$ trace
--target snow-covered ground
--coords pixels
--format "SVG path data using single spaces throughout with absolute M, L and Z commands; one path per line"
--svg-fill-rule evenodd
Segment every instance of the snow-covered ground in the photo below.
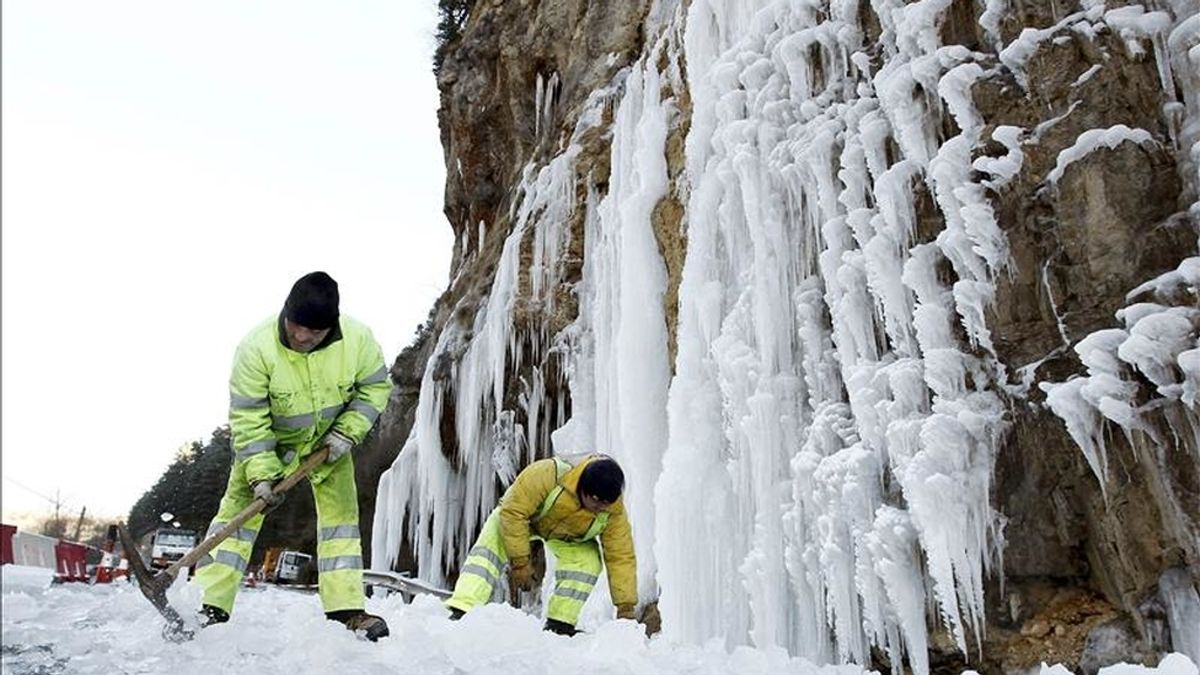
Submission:
M 594 627 L 592 632 L 572 638 L 544 633 L 539 619 L 503 605 L 484 606 L 458 622 L 449 621 L 438 600 L 424 595 L 407 606 L 398 596 L 368 599 L 368 610 L 386 618 L 393 635 L 377 644 L 361 641 L 339 624 L 325 620 L 316 595 L 270 587 L 242 590 L 231 623 L 205 628 L 188 644 L 168 644 L 160 636 L 160 617 L 134 585 L 122 583 L 102 586 L 72 584 L 41 588 L 8 583 L 14 578 L 6 573 L 3 600 L 3 675 L 113 673 L 253 673 L 257 675 L 276 673 L 501 673 L 511 675 L 526 673 L 686 673 L 695 674 L 824 673 L 830 675 L 856 675 L 864 671 L 854 666 L 818 667 L 790 657 L 781 649 L 764 651 L 743 647 L 728 652 L 721 646 L 672 645 L 661 639 L 647 639 L 636 622 L 611 621 Z M 171 589 L 175 607 L 198 607 L 195 587 Z
M 201 630 L 193 642 L 169 644 L 160 637 L 161 620 L 135 586 L 125 583 L 96 586 L 76 584 L 49 586 L 43 575 L 22 574 L 13 566 L 3 567 L 2 673 L 8 675 L 151 673 L 252 673 L 258 675 L 326 672 L 519 675 L 525 673 L 750 674 L 789 673 L 855 675 L 865 672 L 854 666 L 815 666 L 803 659 L 791 658 L 781 649 L 759 650 L 741 646 L 728 652 L 716 639 L 705 646 L 674 644 L 660 638 L 647 639 L 636 622 L 611 620 L 591 627 L 589 633 L 570 638 L 544 633 L 539 619 L 503 605 L 484 606 L 457 622 L 448 621 L 439 601 L 425 595 L 406 605 L 398 596 L 368 599 L 368 610 L 384 617 L 391 627 L 391 637 L 376 644 L 362 641 L 336 623 L 324 620 L 316 595 L 270 587 L 242 590 L 232 622 Z M 1197 675 L 1197 669 L 1184 656 L 1171 656 L 1157 670 L 1127 665 L 1101 670 L 1101 675 Z M 175 607 L 198 607 L 198 589 L 178 583 L 171 593 Z M 1062 666 L 1042 668 L 1042 675 L 1067 675 Z

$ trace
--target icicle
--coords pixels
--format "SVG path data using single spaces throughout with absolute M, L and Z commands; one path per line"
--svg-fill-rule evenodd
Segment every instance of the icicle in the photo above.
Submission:
M 542 74 L 538 73 L 536 77 L 535 92 L 534 120 L 535 122 L 535 137 L 540 134 L 541 121 L 542 117 L 543 101 L 545 97 L 545 83 Z
M 558 95 L 560 84 L 559 73 L 556 71 L 552 73 L 546 88 L 545 100 L 542 107 L 539 111 L 540 116 L 544 119 L 543 126 L 548 125 L 553 114 L 554 109 L 558 102 Z
M 514 373 L 522 370 L 521 354 L 526 340 L 538 358 L 544 357 L 548 348 L 539 332 L 513 326 L 513 310 L 518 297 L 522 244 L 532 236 L 534 256 L 529 270 L 530 294 L 526 299 L 553 312 L 553 288 L 575 201 L 575 159 L 582 150 L 577 138 L 600 121 L 600 112 L 612 92 L 603 90 L 591 95 L 567 149 L 540 169 L 527 165 L 510 215 L 514 224 L 505 239 L 487 301 L 476 309 L 470 327 L 451 322 L 443 330 L 425 369 L 413 432 L 391 469 L 381 478 L 381 491 L 391 502 L 379 519 L 375 548 L 385 559 L 394 560 L 400 549 L 398 531 L 405 531 L 413 542 L 421 578 L 442 585 L 448 568 L 457 564 L 497 499 L 496 480 L 511 481 L 519 467 L 536 455 L 550 434 L 543 421 L 544 384 L 534 363 L 521 398 L 526 425 L 518 424 L 512 410 L 504 410 L 506 378 L 510 364 Z M 441 410 L 447 400 L 454 404 L 457 466 L 449 464 L 441 444 Z M 459 355 L 451 372 L 433 375 L 441 362 Z
M 1061 151 L 1058 155 L 1055 166 L 1047 176 L 1047 182 L 1054 185 L 1058 182 L 1069 165 L 1084 158 L 1100 148 L 1115 149 L 1121 144 L 1127 141 L 1139 144 L 1152 141 L 1152 136 L 1144 129 L 1131 129 L 1122 123 L 1106 129 L 1093 129 L 1083 132 L 1076 140 L 1073 145 Z
M 885 642 L 894 673 L 898 672 L 906 651 L 914 675 L 924 675 L 929 672 L 927 637 L 925 627 L 925 600 L 924 579 L 917 557 L 917 537 L 906 512 L 882 505 L 876 515 L 873 530 L 867 534 L 867 544 L 874 560 L 874 571 L 894 615 L 888 618 L 896 624 L 903 639 L 903 646 L 893 637 Z
M 924 572 L 912 547 L 923 547 L 943 616 L 962 635 L 981 624 L 983 579 L 1000 536 L 987 496 L 992 460 L 1004 426 L 998 397 L 969 387 L 987 386 L 989 364 L 960 350 L 953 328 L 956 312 L 978 344 L 991 345 L 982 315 L 994 292 L 993 277 L 1008 264 L 1007 244 L 985 199 L 985 184 L 972 182 L 972 152 L 983 130 L 968 89 L 984 73 L 965 49 L 938 45 L 939 23 L 949 1 L 872 1 L 882 31 L 883 67 L 871 74 L 854 3 L 769 2 L 754 14 L 753 4 L 711 0 L 692 3 L 684 39 L 694 111 L 686 149 L 689 192 L 688 251 L 680 293 L 679 355 L 670 397 L 670 438 L 659 486 L 658 557 L 665 627 L 684 640 L 745 637 L 755 644 L 778 644 L 815 659 L 866 660 L 871 645 L 886 650 L 897 666 L 908 649 L 911 667 L 925 671 Z M 914 191 L 926 184 L 953 230 L 934 244 L 912 245 L 917 220 Z M 686 486 L 705 490 L 737 521 L 733 529 L 695 516 L 665 498 Z M 1022 161 L 1019 128 L 994 131 L 1010 152 L 986 165 L 993 190 L 1016 175 Z M 674 547 L 701 539 L 719 539 L 723 553 L 702 571 L 675 559 Z M 793 599 L 790 634 L 778 630 L 783 617 L 773 599 L 759 594 L 771 578 L 787 580 Z M 879 511 L 883 475 L 900 482 L 911 510 Z M 945 152 L 936 120 L 943 97 L 964 132 Z M 770 571 L 775 550 L 762 535 L 777 518 L 783 523 L 785 569 Z M 772 480 L 790 486 L 790 505 L 779 519 L 773 496 Z M 962 278 L 951 288 L 939 281 L 937 267 L 949 257 Z M 700 619 L 715 609 L 730 618 L 722 625 Z M 746 600 L 728 589 L 732 577 L 748 588 Z M 799 436 L 799 454 L 778 440 Z M 953 443 L 938 428 L 957 432 Z
M 1040 43 L 1050 39 L 1058 32 L 1074 26 L 1082 21 L 1099 21 L 1104 13 L 1103 2 L 1093 5 L 1081 11 L 1066 16 L 1053 25 L 1044 29 L 1025 28 L 1018 37 L 1000 51 L 999 58 L 1002 63 L 1009 68 L 1022 86 L 1026 86 L 1027 82 L 1024 67 L 1029 58 L 1038 50 Z
M 1200 310 L 1191 305 L 1171 306 L 1154 302 L 1132 302 L 1147 295 L 1163 302 L 1179 299 L 1189 304 L 1200 286 L 1200 257 L 1191 257 L 1182 261 L 1178 267 L 1140 285 L 1126 295 L 1126 300 L 1132 303 L 1116 312 L 1116 317 L 1126 327 L 1099 330 L 1083 338 L 1074 348 L 1087 370 L 1087 375 L 1073 378 L 1064 383 L 1043 382 L 1038 385 L 1047 395 L 1047 403 L 1055 414 L 1063 420 L 1072 438 L 1082 450 L 1102 489 L 1106 489 L 1107 463 L 1104 439 L 1105 425 L 1113 421 L 1128 435 L 1136 429 L 1155 437 L 1152 428 L 1143 420 L 1144 412 L 1154 406 L 1137 403 L 1144 395 L 1138 381 L 1130 375 L 1135 368 L 1153 385 L 1160 400 L 1178 400 L 1190 408 L 1195 405 L 1200 387 Z
M 986 0 L 986 6 L 978 21 L 979 26 L 983 27 L 989 41 L 998 53 L 1002 42 L 1000 31 L 1000 24 L 1008 9 L 1008 0 Z
M 1176 359 L 1180 353 L 1196 345 L 1196 326 L 1200 325 L 1200 310 L 1189 307 L 1175 307 L 1148 315 L 1136 321 L 1129 330 L 1129 338 L 1118 347 L 1118 357 L 1137 368 L 1156 386 L 1160 395 L 1167 398 L 1178 398 L 1182 392 L 1175 375 Z
M 1179 568 L 1165 570 L 1159 581 L 1159 595 L 1167 611 L 1167 618 L 1171 633 L 1173 650 L 1190 658 L 1194 662 L 1200 661 L 1200 595 L 1186 570 Z
M 661 78 L 654 66 L 644 62 L 635 65 L 625 82 L 625 92 L 617 109 L 613 128 L 612 171 L 608 195 L 598 204 L 596 227 L 585 264 L 583 291 L 589 313 L 581 316 L 582 325 L 594 335 L 594 352 L 590 355 L 596 405 L 594 447 L 615 457 L 624 467 L 627 483 L 625 499 L 639 553 L 639 587 L 651 594 L 655 584 L 655 558 L 650 553 L 655 534 L 654 484 L 660 472 L 662 454 L 667 442 L 667 389 L 670 377 L 663 300 L 666 289 L 666 271 L 653 230 L 652 211 L 667 192 L 666 138 L 673 105 L 660 99 Z

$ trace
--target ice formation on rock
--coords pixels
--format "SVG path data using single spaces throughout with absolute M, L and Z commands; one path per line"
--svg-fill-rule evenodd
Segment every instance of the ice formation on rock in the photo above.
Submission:
M 1128 41 L 1150 41 L 1167 82 L 1177 83 L 1175 141 L 1194 172 L 1198 146 L 1196 18 L 1183 0 L 1162 11 L 1110 10 L 1092 0 L 1047 28 L 1027 30 L 1006 45 L 999 34 L 1006 0 L 989 0 L 978 22 L 990 41 L 987 54 L 942 43 L 939 29 L 951 0 L 696 0 L 659 4 L 647 53 L 589 101 L 569 143 L 543 167 L 527 166 L 490 294 L 469 327 L 450 322 L 428 363 L 413 433 L 380 487 L 375 526 L 376 567 L 387 567 L 410 536 L 423 578 L 443 582 L 505 484 L 533 457 L 550 455 L 551 419 L 565 420 L 566 402 L 546 399 L 539 363 L 550 353 L 561 359 L 569 392 L 571 425 L 553 436 L 563 455 L 598 448 L 626 466 L 644 601 L 658 599 L 665 633 L 683 640 L 775 645 L 814 660 L 869 663 L 873 646 L 919 673 L 927 672 L 928 624 L 945 626 L 963 652 L 972 652 L 982 637 L 984 579 L 1000 562 L 1003 523 L 989 503 L 993 465 L 1007 426 L 1002 392 L 1012 391 L 984 315 L 1009 264 L 1008 243 L 987 196 L 1022 171 L 1023 147 L 1052 126 L 986 128 L 972 101 L 971 87 L 995 68 L 1009 68 L 1022 82 L 1030 55 L 1065 31 L 1089 36 L 1104 22 Z M 1133 293 L 1119 328 L 1097 332 L 1073 345 L 1088 372 L 1067 382 L 1040 384 L 1102 483 L 1106 472 L 1105 424 L 1141 429 L 1134 370 L 1155 384 L 1154 396 L 1194 406 L 1200 386 L 1199 310 L 1146 299 L 1196 292 L 1200 264 L 1194 259 Z M 561 277 L 556 265 L 577 208 L 584 208 L 584 265 L 576 323 L 554 336 L 519 321 L 518 303 L 548 306 Z M 654 208 L 668 194 L 684 202 L 687 251 L 678 295 L 677 352 L 671 364 L 663 300 L 668 280 L 654 230 Z M 602 123 L 604 106 L 613 106 L 610 182 L 602 195 L 575 169 L 580 137 Z M 1053 184 L 1096 148 L 1150 140 L 1146 131 L 1115 127 L 1086 133 L 1061 156 L 1048 182 Z M 691 114 L 681 174 L 673 180 L 664 154 L 667 137 L 679 114 Z M 531 115 L 546 125 L 555 75 L 547 85 L 539 75 Z M 445 408 L 453 408 L 457 448 L 441 447 Z M 931 233 L 917 203 L 931 203 L 941 228 Z M 863 17 L 879 22 L 879 44 L 867 44 Z M 1001 156 L 978 156 L 989 140 L 1006 149 Z M 515 372 L 523 386 L 519 396 L 504 390 Z M 530 241 L 532 254 L 523 272 L 520 249 Z M 689 91 L 688 112 L 672 92 Z

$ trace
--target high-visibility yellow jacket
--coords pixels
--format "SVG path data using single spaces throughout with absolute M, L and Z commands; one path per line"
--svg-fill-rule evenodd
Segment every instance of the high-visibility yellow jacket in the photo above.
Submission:
M 278 479 L 286 468 L 313 451 L 326 432 L 333 428 L 358 445 L 387 405 L 392 386 L 381 350 L 368 327 L 345 315 L 324 341 L 310 353 L 299 353 L 287 347 L 281 318 L 277 315 L 255 327 L 240 343 L 236 352 L 230 383 L 230 421 L 235 462 L 245 462 L 247 482 Z M 309 475 L 318 484 L 328 471 L 326 464 Z
M 555 459 L 547 459 L 534 462 L 524 469 L 505 493 L 500 502 L 500 526 L 506 552 L 510 559 L 529 558 L 531 536 L 570 542 L 581 540 L 591 527 L 596 515 L 584 508 L 577 495 L 579 478 L 585 466 L 596 458 L 588 458 L 567 472 L 561 479 L 562 492 L 542 517 L 535 519 L 541 511 L 545 500 L 560 482 Z M 613 605 L 634 605 L 637 601 L 636 556 L 630 527 L 622 497 L 609 507 L 607 524 L 599 536 L 603 559 L 606 567 Z

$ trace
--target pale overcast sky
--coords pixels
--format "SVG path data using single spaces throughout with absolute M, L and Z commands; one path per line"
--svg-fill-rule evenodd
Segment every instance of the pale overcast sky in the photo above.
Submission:
M 226 421 L 229 367 L 236 342 L 256 323 L 279 309 L 295 278 L 321 268 L 339 281 L 343 310 L 372 326 L 390 363 L 409 340 L 446 284 L 453 235 L 441 212 L 444 169 L 436 121 L 437 93 L 431 67 L 436 9 L 435 0 L 315 1 L 5 0 L 2 19 L 2 414 L 0 458 L 4 520 L 49 506 L 44 497 L 61 493 L 66 511 L 121 516 L 162 473 L 182 443 L 204 438 Z

